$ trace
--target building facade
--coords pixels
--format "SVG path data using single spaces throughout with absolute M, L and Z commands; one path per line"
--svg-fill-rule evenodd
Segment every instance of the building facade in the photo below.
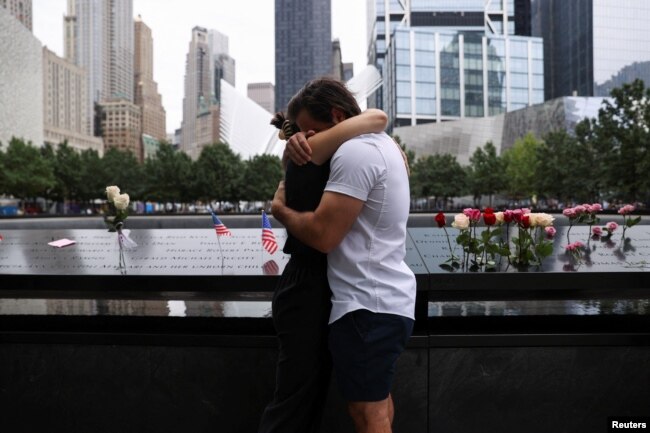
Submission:
M 3 150 L 12 137 L 20 138 L 39 146 L 43 144 L 43 55 L 41 42 L 19 21 L 4 8 L 0 8 L 0 142 L 3 146 Z
M 181 129 L 181 149 L 194 159 L 198 158 L 204 146 L 215 142 L 219 134 L 220 111 L 217 106 L 221 105 L 223 81 L 235 86 L 235 61 L 228 53 L 228 37 L 222 33 L 197 26 L 192 30 L 192 36 L 186 60 L 185 87 L 185 94 L 183 102 L 183 117 Z
M 576 124 L 586 118 L 596 118 L 605 98 L 600 97 L 564 97 L 487 118 L 467 118 L 452 122 L 435 123 L 395 128 L 393 132 L 405 143 L 408 149 L 414 151 L 417 157 L 435 154 L 453 154 L 462 165 L 469 165 L 472 154 L 479 148 L 483 147 L 488 141 L 492 142 L 499 153 L 511 148 L 517 140 L 531 132 L 540 139 L 549 132 L 563 130 L 573 133 Z
M 0 7 L 4 7 L 7 11 L 21 22 L 26 27 L 31 31 L 33 30 L 32 25 L 32 0 L 0 0 Z
M 134 77 L 135 87 L 134 91 L 135 97 L 135 104 L 141 108 L 142 112 L 142 134 L 149 136 L 161 141 L 166 139 L 166 113 L 162 103 L 162 97 L 158 91 L 158 86 L 153 77 L 153 39 L 151 30 L 139 17 L 135 20 L 134 34 L 135 38 Z
M 368 22 L 368 63 L 375 65 L 382 74 L 386 54 L 391 42 L 392 36 L 396 29 L 414 29 L 431 32 L 451 32 L 474 33 L 484 35 L 519 36 L 531 36 L 531 9 L 530 0 L 410 0 L 367 0 Z M 381 87 L 368 101 L 368 106 L 383 107 L 384 99 L 383 91 Z
M 275 105 L 275 90 L 272 83 L 267 82 L 265 83 L 249 83 L 247 87 L 247 94 L 248 98 L 254 101 L 268 112 L 270 113 L 274 113 Z
M 142 139 L 142 116 L 140 107 L 125 99 L 117 99 L 104 101 L 100 104 L 101 120 L 101 134 L 103 138 L 105 151 L 111 148 L 116 148 L 123 151 L 131 151 L 141 163 L 144 159 L 144 155 Z
M 384 67 L 383 106 L 389 117 L 390 127 L 395 127 L 459 119 L 467 117 L 488 117 L 543 102 L 544 98 L 543 63 L 543 44 L 540 38 L 495 35 L 451 30 L 447 31 L 410 27 L 395 29 L 385 55 Z
M 103 143 L 101 139 L 92 135 L 92 126 L 89 122 L 86 114 L 87 110 L 86 85 L 87 75 L 85 70 L 71 63 L 60 57 L 46 47 L 43 49 L 44 141 L 55 146 L 65 141 L 73 148 L 77 150 L 93 149 L 101 154 L 103 150 Z
M 88 74 L 88 86 L 86 94 L 88 101 L 88 117 L 92 118 L 94 111 L 94 104 L 108 100 L 121 99 L 134 102 L 134 45 L 133 0 L 68 0 L 68 14 L 64 18 L 64 43 L 66 59 L 86 70 Z
M 545 38 L 545 94 L 547 99 L 576 94 L 580 96 L 608 96 L 612 89 L 637 78 L 643 79 L 646 83 L 650 83 L 650 27 L 646 24 L 650 18 L 650 2 L 643 0 L 575 0 L 571 1 L 549 0 L 533 0 L 532 9 L 533 18 L 532 23 L 534 35 Z
M 331 40 L 331 0 L 275 0 L 275 97 L 276 111 L 284 111 L 290 99 L 307 81 L 320 76 L 328 75 L 331 70 L 331 55 L 332 49 Z

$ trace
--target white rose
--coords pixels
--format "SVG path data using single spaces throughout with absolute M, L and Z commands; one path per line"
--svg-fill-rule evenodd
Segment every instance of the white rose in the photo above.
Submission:
M 130 199 L 128 194 L 120 194 L 114 198 L 114 204 L 116 209 L 120 210 L 124 210 L 128 207 Z
M 468 229 L 469 227 L 470 222 L 469 217 L 468 217 L 462 213 L 455 215 L 453 224 L 452 222 L 452 227 L 462 230 Z
M 497 224 L 503 224 L 505 221 L 504 216 L 504 212 L 496 212 L 495 215 Z
M 543 213 L 529 213 L 530 223 L 532 227 L 546 227 L 551 226 L 555 218 L 549 214 Z
M 106 193 L 108 202 L 113 202 L 116 197 L 120 194 L 120 190 L 119 187 L 115 186 L 108 186 L 106 189 Z

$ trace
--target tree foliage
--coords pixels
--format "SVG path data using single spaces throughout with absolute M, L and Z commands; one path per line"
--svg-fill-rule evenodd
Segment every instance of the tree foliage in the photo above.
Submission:
M 196 196 L 205 201 L 229 201 L 233 202 L 239 200 L 241 195 L 243 172 L 243 164 L 239 155 L 234 153 L 226 143 L 216 143 L 212 145 L 204 147 L 196 163 Z
M 509 196 L 518 200 L 528 198 L 535 194 L 537 154 L 540 143 L 531 132 L 521 139 L 517 140 L 511 149 L 508 149 L 503 155 L 505 166 L 505 172 L 507 180 L 505 191 Z
M 495 147 L 492 142 L 487 142 L 483 148 L 477 148 L 470 158 L 470 164 L 468 178 L 468 185 L 475 197 L 479 198 L 485 195 L 489 196 L 489 205 L 492 206 L 492 196 L 506 188 L 506 178 L 504 170 L 504 164 L 502 160 L 498 155 Z
M 14 195 L 21 198 L 34 198 L 46 195 L 48 190 L 52 188 L 55 184 L 55 180 L 51 165 L 40 154 L 39 149 L 19 139 L 13 138 L 8 145 L 6 152 L 3 156 L 3 168 L 5 189 Z
M 281 160 L 277 156 L 271 155 L 256 155 L 245 162 L 244 167 L 243 184 L 240 198 L 249 201 L 263 201 L 272 199 L 280 180 L 282 180 L 284 175 Z

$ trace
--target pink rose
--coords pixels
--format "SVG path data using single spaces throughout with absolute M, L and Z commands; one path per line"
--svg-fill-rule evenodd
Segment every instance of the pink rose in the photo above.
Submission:
M 545 229 L 546 237 L 550 239 L 554 237 L 556 233 L 556 229 L 554 227 L 550 226 L 549 227 L 545 227 Z
M 512 222 L 514 218 L 513 211 L 511 210 L 505 210 L 503 213 L 505 222 L 508 223 Z
M 467 216 L 472 222 L 477 222 L 479 221 L 481 217 L 481 213 L 480 209 L 466 208 L 463 210 L 463 214 Z
M 591 213 L 599 212 L 602 211 L 602 207 L 599 203 L 595 203 L 591 205 Z
M 577 205 L 579 206 L 574 207 L 574 210 L 577 215 L 583 214 L 583 213 L 587 212 L 586 207 L 582 205 Z
M 607 222 L 605 226 L 606 230 L 611 233 L 611 232 L 615 231 L 618 227 L 618 224 L 615 222 Z
M 593 235 L 596 236 L 602 236 L 603 231 L 602 230 L 600 227 L 593 227 L 592 230 Z
M 531 209 L 527 208 L 522 208 L 521 210 L 523 214 L 529 214 L 531 213 Z
M 575 243 L 574 241 L 574 244 L 576 248 L 576 249 L 580 249 L 584 248 L 585 245 L 581 242 L 580 241 L 576 241 Z
M 635 210 L 635 206 L 629 204 L 624 206 L 618 210 L 618 213 L 622 215 L 626 215 L 634 211 Z
M 575 250 L 575 245 L 572 243 L 565 246 L 565 251 L 570 252 Z
M 577 215 L 576 210 L 573 208 L 567 208 L 563 210 L 563 215 L 571 219 L 575 218 Z

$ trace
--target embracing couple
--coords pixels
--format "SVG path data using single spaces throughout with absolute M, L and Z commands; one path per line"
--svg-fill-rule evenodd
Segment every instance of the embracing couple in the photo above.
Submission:
M 259 433 L 318 433 L 333 367 L 338 388 L 348 404 L 348 409 L 358 433 L 392 432 L 394 408 L 390 392 L 397 360 L 413 330 L 416 288 L 414 275 L 404 261 L 406 229 L 410 200 L 407 163 L 399 146 L 384 132 L 387 120 L 383 111 L 370 109 L 362 113 L 355 99 L 342 82 L 323 77 L 309 82 L 290 100 L 286 116 L 278 112 L 272 122 L 287 141 L 285 159 L 286 174 L 275 195 L 272 206 L 273 216 L 286 227 L 289 236 L 283 250 L 291 256 L 273 296 L 272 315 L 279 341 L 275 396 L 262 415 Z

